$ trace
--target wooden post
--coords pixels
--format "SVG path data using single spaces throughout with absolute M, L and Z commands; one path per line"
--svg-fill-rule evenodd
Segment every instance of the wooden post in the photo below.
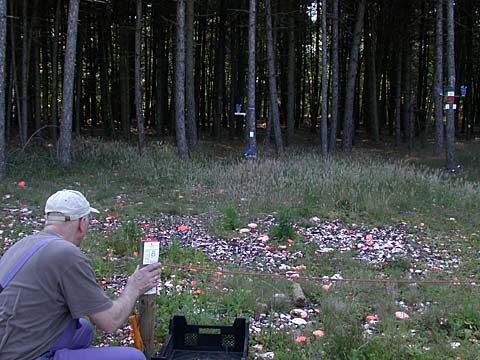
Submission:
M 144 348 L 144 353 L 147 360 L 150 360 L 154 352 L 154 338 L 155 330 L 156 308 L 156 288 L 152 288 L 139 298 L 139 326 Z M 159 252 L 159 243 L 156 241 L 146 241 L 142 240 L 140 243 L 141 255 L 141 267 L 152 263 L 158 262 Z
M 144 347 L 144 353 L 147 359 L 150 360 L 154 352 L 154 337 L 155 329 L 156 307 L 156 295 L 152 294 L 148 294 L 146 295 L 142 295 L 139 300 L 139 325 Z

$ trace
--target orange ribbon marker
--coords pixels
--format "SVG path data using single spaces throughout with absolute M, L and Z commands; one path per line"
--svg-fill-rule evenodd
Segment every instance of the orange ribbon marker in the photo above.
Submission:
M 144 350 L 143 340 L 142 339 L 138 323 L 138 319 L 136 315 L 131 315 L 130 317 L 129 315 L 129 320 L 132 326 L 133 331 L 134 347 L 138 349 L 143 352 Z

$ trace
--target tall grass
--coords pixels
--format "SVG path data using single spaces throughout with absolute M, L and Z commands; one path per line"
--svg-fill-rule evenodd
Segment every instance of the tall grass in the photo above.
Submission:
M 266 157 L 253 161 L 244 159 L 232 152 L 219 158 L 206 151 L 200 150 L 192 162 L 180 162 L 173 147 L 151 144 L 143 157 L 139 155 L 136 148 L 119 142 L 106 142 L 91 140 L 75 142 L 75 163 L 70 167 L 64 168 L 55 164 L 51 149 L 28 148 L 26 152 L 19 152 L 9 155 L 8 172 L 10 179 L 0 185 L 4 191 L 15 191 L 15 181 L 22 179 L 28 180 L 28 186 L 24 191 L 30 199 L 40 203 L 48 193 L 61 186 L 77 187 L 86 190 L 96 202 L 109 202 L 111 197 L 125 190 L 130 197 L 131 202 L 140 201 L 144 202 L 144 211 L 182 211 L 182 202 L 175 201 L 181 192 L 185 197 L 184 207 L 196 212 L 208 212 L 220 216 L 226 208 L 236 203 L 240 217 L 260 215 L 287 206 L 296 217 L 318 216 L 381 224 L 400 221 L 423 222 L 435 229 L 451 229 L 459 226 L 473 230 L 480 221 L 480 191 L 477 183 L 451 177 L 441 171 L 422 166 L 413 166 L 401 161 L 389 161 L 361 152 L 348 156 L 338 156 L 325 161 L 316 151 L 292 151 L 282 158 Z

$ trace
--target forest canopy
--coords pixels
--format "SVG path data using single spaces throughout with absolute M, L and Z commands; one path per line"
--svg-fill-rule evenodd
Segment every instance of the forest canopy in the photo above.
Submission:
M 6 151 L 10 146 L 24 147 L 32 140 L 51 144 L 58 149 L 58 160 L 66 165 L 71 162 L 71 135 L 91 135 L 137 143 L 142 152 L 151 138 L 174 139 L 182 158 L 188 159 L 199 138 L 210 138 L 214 141 L 238 139 L 248 142 L 249 151 L 255 152 L 256 141 L 273 142 L 278 153 L 302 140 L 305 133 L 318 134 L 319 149 L 325 157 L 339 150 L 351 152 L 358 138 L 366 139 L 376 147 L 387 142 L 412 148 L 432 141 L 436 155 L 445 152 L 447 169 L 455 170 L 455 140 L 472 138 L 480 122 L 480 2 L 473 0 L 426 0 L 421 1 L 359 0 L 298 1 L 264 0 L 46 0 L 0 1 L 0 177 L 5 175 Z

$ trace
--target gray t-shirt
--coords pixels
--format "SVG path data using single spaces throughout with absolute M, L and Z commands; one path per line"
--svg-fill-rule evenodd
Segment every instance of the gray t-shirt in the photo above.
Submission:
M 29 360 L 34 359 L 50 349 L 71 320 L 106 310 L 112 306 L 112 301 L 105 295 L 103 290 L 97 282 L 89 260 L 79 248 L 50 231 L 43 231 L 25 238 L 14 245 L 5 253 L 0 262 L 0 279 L 2 279 L 23 254 L 36 243 L 46 238 L 54 237 L 56 240 L 51 241 L 38 250 L 25 264 L 0 294 L 0 360 Z

